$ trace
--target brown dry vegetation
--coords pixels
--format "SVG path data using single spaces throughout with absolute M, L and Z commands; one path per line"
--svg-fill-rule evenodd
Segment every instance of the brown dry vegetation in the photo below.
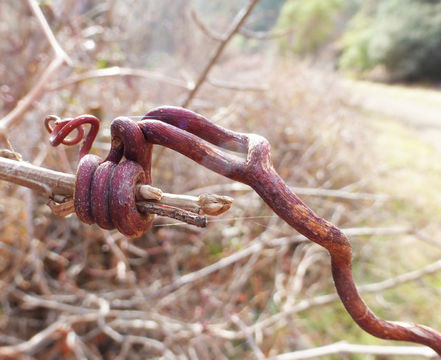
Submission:
M 209 226 L 203 230 L 158 217 L 152 230 L 136 240 L 80 223 L 75 216 L 62 219 L 51 214 L 43 199 L 22 188 L 0 182 L 0 346 L 26 343 L 29 347 L 22 358 L 62 359 L 217 359 L 262 358 L 342 340 L 361 343 L 378 343 L 357 329 L 337 301 L 318 308 L 313 302 L 320 295 L 334 293 L 328 255 L 323 249 L 299 237 L 252 192 L 202 168 L 182 156 L 167 150 L 160 152 L 155 147 L 153 184 L 168 192 L 199 194 L 208 191 L 234 197 L 233 208 L 219 218 L 209 218 Z M 239 91 L 205 84 L 189 106 L 222 126 L 238 131 L 265 135 L 272 145 L 275 168 L 290 185 L 299 187 L 299 194 L 316 212 L 342 228 L 366 228 L 367 236 L 351 235 L 354 245 L 355 279 L 361 284 L 374 283 L 423 266 L 434 260 L 433 248 L 419 241 L 414 231 L 429 223 L 407 213 L 394 218 L 397 208 L 408 200 L 366 195 L 378 191 L 378 176 L 383 169 L 373 164 L 383 161 L 373 152 L 375 130 L 365 125 L 363 115 L 346 104 L 352 95 L 341 87 L 335 75 L 323 73 L 295 60 L 270 59 L 262 55 L 269 47 L 250 55 L 233 42 L 210 73 L 210 78 L 237 84 L 267 87 L 267 91 Z M 72 57 L 74 66 L 62 65 L 38 98 L 7 134 L 12 145 L 27 161 L 60 171 L 74 172 L 78 149 L 50 148 L 41 122 L 50 112 L 67 117 L 89 112 L 98 115 L 106 128 L 116 115 L 141 115 L 155 105 L 182 105 L 189 90 L 149 77 L 115 76 L 66 84 L 83 72 L 115 66 L 143 69 L 177 79 L 183 84 L 196 79 L 217 42 L 204 37 L 188 16 L 189 2 L 168 0 L 168 7 L 155 2 L 85 2 L 64 1 L 45 8 L 45 15 L 64 50 Z M 38 80 L 52 58 L 52 50 L 26 2 L 0 3 L 1 73 L 0 103 L 2 114 L 7 114 Z M 431 277 L 417 285 L 408 284 L 396 291 L 367 299 L 383 317 L 396 320 L 409 320 L 440 328 L 441 324 L 429 310 L 439 296 L 439 280 Z M 109 134 L 103 129 L 93 151 L 104 156 L 108 148 Z M 34 347 L 28 340 L 45 329 L 54 330 Z M 219 32 L 226 28 L 231 17 L 218 19 Z M 323 193 L 323 189 L 340 189 L 339 194 Z M 381 236 L 385 229 L 393 232 L 398 235 Z M 403 247 L 413 247 L 413 253 L 404 252 Z M 147 14 L 140 22 L 139 12 Z

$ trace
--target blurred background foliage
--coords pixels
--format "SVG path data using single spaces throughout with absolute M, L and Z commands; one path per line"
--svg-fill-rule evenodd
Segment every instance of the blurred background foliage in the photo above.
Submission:
M 341 24 L 340 17 L 344 12 L 350 1 L 346 0 L 331 0 L 327 1 L 313 0 L 302 0 L 298 1 L 286 1 L 281 11 L 277 26 L 279 29 L 285 29 L 290 26 L 293 26 L 295 30 L 292 35 L 279 41 L 280 48 L 284 53 L 293 52 L 301 54 L 316 53 L 322 45 L 333 40 L 332 38 L 338 28 Z
M 343 53 L 340 59 L 341 68 L 364 72 L 383 65 L 393 80 L 416 80 L 441 79 L 441 5 L 440 1 L 424 0 L 407 0 L 403 1 L 395 0 L 386 0 L 388 1 L 361 2 L 360 8 L 351 21 L 344 37 Z
M 356 327 L 338 301 L 297 311 L 296 306 L 334 292 L 327 252 L 302 238 L 273 214 L 257 195 L 195 164 L 175 152 L 154 150 L 153 184 L 168 192 L 194 194 L 213 192 L 234 197 L 233 208 L 220 218 L 209 218 L 209 226 L 203 230 L 158 217 L 152 230 L 135 241 L 79 222 L 75 216 L 60 218 L 52 215 L 41 196 L 4 182 L 0 182 L 0 345 L 17 345 L 59 321 L 65 321 L 77 342 L 63 333 L 38 346 L 28 356 L 40 359 L 116 359 L 157 359 L 163 357 L 185 359 L 258 359 L 249 335 L 267 359 L 286 352 L 312 348 L 342 340 L 359 344 L 398 344 L 377 340 Z M 438 262 L 441 256 L 440 131 L 441 8 L 440 1 L 410 0 L 260 0 L 242 28 L 227 45 L 188 106 L 226 128 L 265 135 L 271 143 L 275 168 L 315 212 L 349 232 L 354 251 L 354 276 L 358 285 L 378 283 Z M 119 115 L 140 116 L 156 105 L 183 105 L 237 14 L 249 1 L 160 0 L 57 0 L 41 1 L 43 13 L 60 44 L 74 62 L 59 68 L 40 96 L 7 134 L 12 145 L 29 162 L 56 170 L 73 173 L 77 165 L 77 148 L 50 148 L 41 122 L 48 113 L 68 117 L 88 112 L 100 117 L 103 127 L 92 151 L 104 157 L 109 147 L 109 126 L 112 119 Z M 0 110 L 5 116 L 30 92 L 54 56 L 51 47 L 26 1 L 1 1 L 0 6 Z M 391 320 L 419 322 L 441 330 L 441 319 L 438 315 L 441 289 L 439 271 L 365 296 L 367 302 L 379 315 Z M 218 269 L 158 296 L 158 291 L 194 272 L 210 269 L 215 263 Z M 372 360 L 374 355 L 330 355 L 322 359 Z M 262 249 L 225 265 L 225 259 L 261 244 Z M 90 321 L 104 302 L 114 312 L 105 317 Z M 195 22 L 192 9 L 215 36 L 209 36 Z M 383 356 L 387 360 L 404 357 Z M 116 69 L 129 70 L 119 75 Z
M 278 41 L 281 53 L 315 54 L 319 51 L 330 51 L 334 46 L 334 61 L 338 67 L 358 75 L 363 75 L 373 69 L 382 67 L 386 70 L 390 80 L 424 80 L 441 78 L 441 2 L 434 0 L 370 0 L 366 1 L 352 0 L 289 0 L 282 5 L 276 29 L 285 29 L 292 26 L 294 31 L 290 35 Z M 274 10 L 279 9 L 278 4 L 274 4 Z

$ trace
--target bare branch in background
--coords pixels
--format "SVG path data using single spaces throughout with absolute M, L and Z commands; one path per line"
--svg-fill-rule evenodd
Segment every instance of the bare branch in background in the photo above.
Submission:
M 71 58 L 67 55 L 58 42 L 43 14 L 37 2 L 33 0 L 28 0 L 28 3 L 37 19 L 44 33 L 55 53 L 55 57 L 48 66 L 32 89 L 28 93 L 26 96 L 19 101 L 13 110 L 0 120 L 0 134 L 5 134 L 6 130 L 19 121 L 20 121 L 25 113 L 32 105 L 43 94 L 48 83 L 56 73 L 60 66 L 65 62 L 71 67 L 73 63 Z
M 289 35 L 296 31 L 297 25 L 292 26 L 287 28 L 287 29 L 267 31 L 254 31 L 247 29 L 243 26 L 240 27 L 237 32 L 246 38 L 250 38 L 260 40 L 271 40 Z M 194 22 L 205 35 L 211 39 L 219 42 L 223 40 L 223 36 L 217 33 L 213 30 L 208 27 L 200 17 L 193 7 L 191 10 L 191 16 Z
M 292 190 L 300 195 L 305 195 L 315 197 L 325 197 L 341 199 L 356 200 L 384 201 L 390 198 L 388 195 L 382 194 L 376 194 L 360 192 L 351 192 L 343 190 L 333 189 L 313 188 L 290 186 Z M 230 184 L 221 184 L 208 186 L 196 189 L 197 192 L 232 192 L 251 192 L 252 190 L 249 186 L 239 183 L 234 183 Z
M 260 40 L 271 40 L 277 38 L 286 36 L 292 33 L 297 29 L 297 25 L 288 28 L 287 29 L 267 32 L 263 31 L 258 32 L 246 29 L 242 26 L 237 32 L 245 37 Z M 204 34 L 211 39 L 220 42 L 225 38 L 208 27 L 198 14 L 195 9 L 192 8 L 190 13 L 192 18 L 195 23 Z
M 220 260 L 194 272 L 186 274 L 178 278 L 172 283 L 146 296 L 147 298 L 152 299 L 164 296 L 171 293 L 188 284 L 193 283 L 213 273 L 221 270 L 252 255 L 262 251 L 267 246 L 281 246 L 282 244 L 269 241 L 268 244 L 256 239 L 251 245 L 246 248 L 221 259 Z M 358 286 L 359 293 L 375 293 L 398 286 L 405 283 L 418 280 L 424 276 L 441 270 L 441 260 L 430 264 L 420 269 L 399 275 L 381 282 Z M 252 326 L 254 330 L 267 327 L 288 316 L 308 309 L 312 307 L 321 306 L 340 300 L 337 294 L 328 294 L 319 296 L 306 300 L 302 300 L 283 312 L 277 314 Z M 362 228 L 361 233 L 367 234 Z
M 84 81 L 95 79 L 126 76 L 143 78 L 156 81 L 187 90 L 192 90 L 192 85 L 182 80 L 157 73 L 141 69 L 135 69 L 119 67 L 112 67 L 108 68 L 87 71 L 70 77 L 58 83 L 53 83 L 47 87 L 47 91 L 56 91 L 66 87 L 75 85 Z M 238 91 L 264 91 L 268 90 L 268 87 L 256 85 L 249 85 L 218 80 L 210 78 L 207 78 L 207 83 L 215 87 Z
M 343 229 L 344 234 L 349 237 L 360 236 L 380 236 L 412 234 L 412 229 L 405 227 L 375 227 L 371 228 L 367 227 L 357 227 L 355 228 L 349 228 Z M 281 237 L 270 240 L 269 243 L 272 246 L 279 246 L 297 243 L 300 243 L 310 241 L 302 235 L 296 235 L 294 236 Z
M 246 339 L 251 349 L 252 349 L 256 359 L 258 360 L 262 360 L 266 359 L 266 358 L 262 351 L 257 345 L 254 339 L 252 334 L 247 332 L 247 328 L 240 318 L 235 314 L 234 313 L 231 317 L 232 322 L 242 331 L 246 334 Z
M 408 346 L 387 346 L 365 345 L 348 344 L 344 342 L 340 342 L 329 345 L 305 350 L 303 350 L 278 355 L 267 358 L 267 360 L 295 360 L 314 359 L 321 356 L 334 355 L 332 354 L 341 355 L 356 354 L 367 355 L 390 356 L 420 356 L 428 358 L 437 358 L 436 354 L 432 349 L 424 347 Z
M 202 85 L 206 80 L 208 75 L 220 57 L 224 50 L 226 46 L 233 37 L 238 31 L 248 17 L 259 0 L 250 0 L 250 4 L 245 8 L 238 13 L 230 26 L 230 27 L 222 37 L 222 39 L 219 43 L 217 48 L 200 74 L 194 86 L 185 99 L 181 105 L 184 107 L 188 107 L 191 102 L 196 95 Z
M 257 92 L 270 90 L 268 86 L 266 86 L 245 84 L 237 83 L 233 83 L 225 81 L 218 80 L 210 78 L 207 78 L 207 83 L 215 87 L 238 91 L 253 91 Z
M 15 357 L 22 353 L 30 354 L 35 352 L 39 350 L 49 342 L 56 340 L 68 332 L 69 326 L 65 322 L 61 321 L 57 321 L 43 330 L 33 336 L 33 337 L 26 341 L 16 345 L 6 346 L 0 346 L 0 355 L 7 357 Z
M 190 90 L 192 87 L 182 80 L 173 78 L 168 76 L 140 69 L 135 69 L 119 67 L 109 67 L 109 68 L 90 70 L 66 79 L 59 83 L 55 83 L 49 86 L 47 90 L 55 91 L 68 86 L 71 86 L 90 79 L 124 76 L 128 76 L 144 78 L 151 80 L 153 80 L 181 88 Z
M 395 277 L 376 283 L 362 285 L 356 288 L 361 294 L 374 293 L 379 293 L 385 290 L 393 288 L 403 284 L 421 279 L 423 276 L 435 273 L 441 270 L 441 260 L 427 265 L 420 269 L 399 275 Z M 251 327 L 255 332 L 271 326 L 291 315 L 319 306 L 323 306 L 339 300 L 338 294 L 329 294 L 327 295 L 322 295 L 300 301 L 288 309 L 285 310 L 268 318 L 254 324 Z
M 41 27 L 44 33 L 55 53 L 56 57 L 60 57 L 66 63 L 71 66 L 73 65 L 73 61 L 66 53 L 62 48 L 56 38 L 41 10 L 37 2 L 33 0 L 28 0 L 28 3 L 38 20 Z
M 415 317 L 439 328 L 439 319 L 426 317 L 436 308 L 440 293 L 436 280 L 441 271 L 438 222 L 431 215 L 435 191 L 426 187 L 423 194 L 415 190 L 411 173 L 394 187 L 397 178 L 385 160 L 387 153 L 377 154 L 380 129 L 370 127 L 371 116 L 350 104 L 356 82 L 341 84 L 341 77 L 325 59 L 323 66 L 312 67 L 310 62 L 288 55 L 279 60 L 276 37 L 295 36 L 298 24 L 252 32 L 252 26 L 270 26 L 281 7 L 273 3 L 270 10 L 254 1 L 203 3 L 187 1 L 57 1 L 28 0 L 24 2 L 0 2 L 1 45 L 6 54 L 0 72 L 5 81 L 0 87 L 0 102 L 5 118 L 0 120 L 0 142 L 9 135 L 15 148 L 0 145 L 0 272 L 0 358 L 29 360 L 37 358 L 101 359 L 105 358 L 224 359 L 230 358 L 288 360 L 338 356 L 420 357 L 435 358 L 435 353 L 426 347 L 368 346 L 343 343 L 329 344 L 330 335 L 344 337 L 339 331 L 348 327 L 349 317 L 326 317 L 340 307 L 327 268 L 329 258 L 325 251 L 282 223 L 247 185 L 225 181 L 186 162 L 179 156 L 155 147 L 153 173 L 154 186 L 139 185 L 134 188 L 139 211 L 160 214 L 150 232 L 131 240 L 122 234 L 79 224 L 75 217 L 53 217 L 44 202 L 46 197 L 53 214 L 64 216 L 75 212 L 72 196 L 77 156 L 69 150 L 49 151 L 45 137 L 30 121 L 52 111 L 67 119 L 74 114 L 92 114 L 101 119 L 106 139 L 94 144 L 92 152 L 101 154 L 108 150 L 108 120 L 120 114 L 139 120 L 144 116 L 132 116 L 161 104 L 177 105 L 185 101 L 210 115 L 214 123 L 268 136 L 280 175 L 290 184 L 289 189 L 307 199 L 317 213 L 344 227 L 340 230 L 351 239 L 357 265 L 358 290 L 396 319 L 407 318 L 405 303 L 391 300 L 397 296 L 422 299 Z M 323 318 L 315 335 L 304 331 L 318 316 Z M 227 217 L 209 218 L 231 207 L 231 198 L 214 194 L 228 194 L 236 199 Z M 334 60 L 335 48 L 326 46 L 323 52 Z M 23 185 L 43 195 L 37 198 L 32 191 L 7 183 Z M 201 226 L 211 223 L 204 231 L 186 224 Z M 233 44 L 236 36 L 245 43 Z M 372 276 L 384 280 L 372 283 Z M 327 346 L 311 347 L 319 342 Z
M 216 33 L 206 25 L 202 19 L 199 16 L 197 12 L 194 8 L 191 8 L 190 13 L 192 18 L 195 23 L 199 28 L 205 35 L 213 40 L 220 42 L 225 38 L 221 35 Z
M 59 68 L 63 63 L 64 59 L 60 57 L 55 57 L 48 66 L 32 89 L 30 90 L 28 94 L 24 97 L 17 103 L 16 107 L 0 120 L 0 133 L 5 133 L 7 129 L 21 120 L 23 116 L 28 110 L 36 100 L 40 98 L 44 92 L 47 85 L 50 80 L 56 73 Z
M 296 31 L 298 25 L 294 25 L 294 26 L 287 28 L 288 29 L 266 32 L 257 32 L 246 29 L 242 27 L 239 31 L 240 34 L 246 37 L 255 39 L 260 40 L 269 40 L 286 36 Z

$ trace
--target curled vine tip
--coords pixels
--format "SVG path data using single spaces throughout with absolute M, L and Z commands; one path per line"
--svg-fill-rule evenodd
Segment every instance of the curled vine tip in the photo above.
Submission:
M 51 136 L 49 140 L 52 146 L 58 146 L 59 144 L 70 145 L 74 145 L 79 143 L 84 137 L 84 133 L 83 124 L 90 124 L 90 129 L 80 150 L 80 159 L 89 152 L 99 130 L 100 122 L 95 116 L 85 114 L 74 118 L 70 118 L 62 119 L 54 115 L 50 115 L 45 118 L 44 123 L 45 128 Z M 72 138 L 67 138 L 73 130 L 77 131 L 76 135 Z

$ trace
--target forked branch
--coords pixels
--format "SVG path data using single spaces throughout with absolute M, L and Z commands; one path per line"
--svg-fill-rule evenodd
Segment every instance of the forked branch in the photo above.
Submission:
M 188 94 L 185 99 L 182 103 L 182 106 L 188 107 L 191 102 L 196 95 L 200 88 L 206 80 L 208 75 L 214 66 L 217 62 L 224 50 L 226 46 L 230 41 L 233 37 L 239 30 L 246 20 L 259 0 L 250 0 L 249 5 L 240 11 L 239 11 L 229 28 L 223 36 L 218 39 L 219 41 L 218 46 L 201 72 L 194 86 Z
M 46 20 L 37 2 L 33 0 L 28 0 L 28 4 L 36 17 L 42 30 L 49 42 L 55 53 L 55 56 L 32 89 L 17 104 L 7 115 L 0 120 L 0 136 L 6 137 L 6 130 L 8 129 L 21 119 L 26 110 L 43 94 L 47 84 L 52 77 L 57 73 L 57 71 L 64 62 L 72 66 L 72 60 L 61 47 Z

